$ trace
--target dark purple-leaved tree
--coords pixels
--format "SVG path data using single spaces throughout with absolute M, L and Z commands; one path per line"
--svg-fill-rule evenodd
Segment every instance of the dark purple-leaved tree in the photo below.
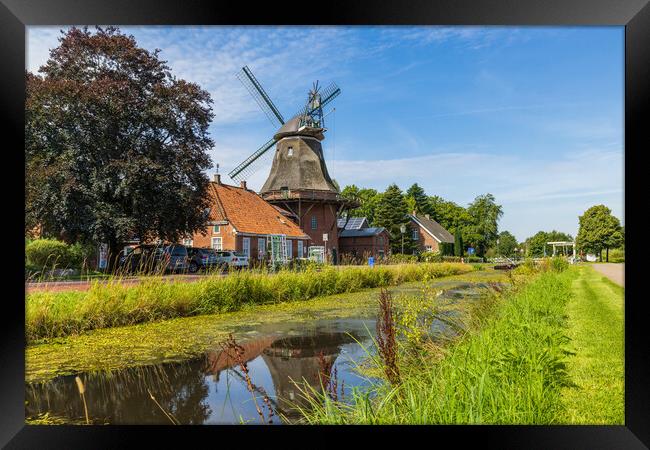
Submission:
M 26 73 L 26 231 L 38 226 L 44 235 L 60 237 L 70 242 L 107 242 L 113 255 L 118 252 L 120 243 L 130 238 L 174 240 L 205 226 L 208 179 L 204 171 L 212 166 L 207 150 L 214 145 L 207 131 L 213 115 L 209 93 L 196 84 L 179 79 L 172 75 L 169 67 L 158 56 L 160 49 L 151 52 L 139 47 L 133 37 L 123 34 L 117 27 L 97 28 L 94 33 L 85 28 L 74 28 L 62 33 L 58 47 L 51 50 L 49 59 L 36 74 Z

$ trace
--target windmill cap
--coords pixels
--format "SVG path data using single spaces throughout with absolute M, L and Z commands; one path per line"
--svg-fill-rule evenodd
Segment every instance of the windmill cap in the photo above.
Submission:
M 311 136 L 316 138 L 320 140 L 324 139 L 323 133 L 326 128 L 300 127 L 300 116 L 295 116 L 284 124 L 276 133 L 274 136 L 274 139 L 278 140 L 284 137 L 292 135 L 302 135 Z

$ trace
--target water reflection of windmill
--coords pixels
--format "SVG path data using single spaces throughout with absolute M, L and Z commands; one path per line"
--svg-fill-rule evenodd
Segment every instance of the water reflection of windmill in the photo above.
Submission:
M 298 225 L 312 238 L 312 245 L 324 245 L 323 234 L 327 234 L 328 247 L 335 253 L 338 245 L 337 217 L 342 213 L 343 209 L 356 206 L 342 199 L 338 189 L 330 177 L 325 163 L 321 142 L 324 138 L 325 126 L 325 115 L 322 109 L 332 102 L 342 91 L 334 82 L 322 90 L 316 81 L 309 92 L 306 104 L 286 122 L 284 118 L 248 67 L 244 67 L 237 75 L 272 123 L 279 127 L 274 136 L 228 174 L 233 180 L 239 181 L 247 178 L 259 169 L 266 157 L 273 154 L 269 151 L 275 144 L 276 148 L 270 173 L 260 192 L 261 196 L 267 201 L 289 211 Z
M 308 391 L 302 383 L 306 383 L 317 392 L 322 392 L 321 380 L 323 375 L 321 363 L 325 362 L 330 368 L 340 353 L 342 345 L 354 342 L 356 338 L 352 334 L 339 332 L 324 332 L 313 335 L 297 336 L 280 339 L 275 341 L 263 351 L 262 356 L 271 374 L 275 391 L 277 398 L 275 406 L 278 413 L 290 420 L 298 419 L 302 416 L 296 406 L 307 408 L 310 402 L 303 396 Z M 300 390 L 295 384 L 302 385 Z

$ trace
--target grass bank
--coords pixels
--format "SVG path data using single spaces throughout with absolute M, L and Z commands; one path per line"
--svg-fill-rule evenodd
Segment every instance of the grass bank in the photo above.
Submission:
M 568 319 L 568 335 L 571 339 L 570 348 L 575 354 L 569 366 L 569 374 L 574 385 L 563 390 L 563 399 L 566 412 L 561 422 L 576 424 L 624 424 L 624 289 L 598 273 L 592 267 L 584 266 L 579 268 L 579 276 L 573 280 L 571 288 L 573 295 L 567 309 Z
M 376 383 L 368 390 L 356 390 L 350 403 L 335 402 L 325 397 L 323 403 L 314 402 L 315 409 L 303 412 L 308 423 L 413 424 L 548 424 L 561 422 L 564 413 L 561 390 L 569 383 L 567 368 L 566 308 L 571 298 L 573 280 L 580 274 L 573 268 L 560 273 L 551 271 L 532 276 L 533 280 L 511 293 L 486 299 L 473 310 L 472 325 L 464 336 L 454 345 L 426 350 L 416 358 L 407 359 L 402 357 L 400 370 L 403 375 L 401 382 L 395 386 L 385 383 Z
M 470 272 L 474 269 L 468 265 L 452 263 L 425 263 L 393 266 L 351 268 L 343 270 L 327 267 L 321 270 L 308 270 L 303 272 L 285 271 L 275 274 L 247 271 L 234 273 L 225 277 L 211 276 L 195 283 L 167 282 L 160 278 L 146 280 L 135 286 L 124 286 L 117 280 L 107 283 L 94 283 L 87 292 L 40 292 L 28 294 L 26 301 L 26 332 L 28 343 L 43 338 L 64 336 L 94 329 L 122 326 L 173 318 L 240 310 L 241 306 L 306 300 L 317 297 L 347 292 L 356 292 L 363 289 L 401 284 L 405 282 L 446 276 Z
M 244 305 L 239 311 L 172 319 L 129 326 L 99 329 L 76 335 L 44 339 L 26 347 L 26 382 L 44 382 L 57 376 L 88 372 L 117 370 L 128 367 L 178 361 L 201 355 L 207 350 L 216 346 L 231 333 L 239 340 L 250 338 L 249 331 L 254 329 L 261 333 L 274 332 L 285 324 L 335 319 L 356 318 L 374 318 L 377 313 L 377 289 L 366 289 L 353 293 L 345 293 L 315 298 L 304 302 L 287 302 L 263 305 Z M 483 270 L 448 277 L 430 282 L 433 289 L 440 285 L 448 289 L 470 282 L 508 282 L 507 275 L 500 271 Z M 392 289 L 398 296 L 400 292 L 419 292 L 422 282 L 409 282 Z

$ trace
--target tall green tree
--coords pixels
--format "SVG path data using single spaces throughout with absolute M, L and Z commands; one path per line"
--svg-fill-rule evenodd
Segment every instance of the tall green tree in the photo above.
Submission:
M 412 253 L 414 246 L 410 225 L 410 221 L 407 216 L 408 212 L 408 207 L 406 199 L 399 187 L 395 184 L 391 184 L 383 194 L 379 203 L 376 214 L 376 225 L 386 228 L 390 235 L 391 249 L 393 253 L 402 253 L 402 241 L 404 244 L 404 253 Z M 402 235 L 400 228 L 403 224 L 406 228 L 406 232 Z
M 583 251 L 599 254 L 602 262 L 602 250 L 607 250 L 607 262 L 608 258 L 609 249 L 619 247 L 623 242 L 623 235 L 620 220 L 611 214 L 611 210 L 604 205 L 595 205 L 586 210 L 579 218 L 579 229 L 576 241 L 578 248 Z
M 457 228 L 454 234 L 454 255 L 457 256 L 462 257 L 464 254 L 464 250 L 463 243 L 462 234 L 459 228 Z
M 36 74 L 26 74 L 26 215 L 26 229 L 41 225 L 46 234 L 61 236 L 70 241 L 107 242 L 113 255 L 117 254 L 120 242 L 135 237 L 142 240 L 154 238 L 174 241 L 183 235 L 204 228 L 206 220 L 208 178 L 203 172 L 212 166 L 207 151 L 214 145 L 208 134 L 208 127 L 213 116 L 210 95 L 196 84 L 176 78 L 167 64 L 158 57 L 159 49 L 151 52 L 138 46 L 134 38 L 124 34 L 116 27 L 97 28 L 95 33 L 74 27 L 59 37 L 59 46 L 51 50 L 49 58 Z
M 493 195 L 488 193 L 483 195 L 477 196 L 473 202 L 468 206 L 467 211 L 472 218 L 471 223 L 463 228 L 465 240 L 475 246 L 477 255 L 483 256 L 488 248 L 495 245 L 498 234 L 498 221 L 501 217 L 503 213 L 501 206 L 497 204 Z
M 420 214 L 430 214 L 433 212 L 428 198 L 423 188 L 416 183 L 415 183 L 407 190 L 406 195 L 407 201 L 409 204 L 410 212 L 415 211 Z
M 515 250 L 518 245 L 517 241 L 514 235 L 507 231 L 504 231 L 498 234 L 498 240 L 496 249 L 498 257 L 499 256 L 511 257 L 515 256 Z
M 435 220 L 452 234 L 459 230 L 462 232 L 464 227 L 470 224 L 473 220 L 465 208 L 453 202 L 445 200 L 438 196 L 431 196 L 429 199 L 429 203 L 431 210 L 430 216 Z
M 356 201 L 360 203 L 360 207 L 354 209 L 349 212 L 350 216 L 361 217 L 366 217 L 371 226 L 375 226 L 375 216 L 382 194 L 373 189 L 365 188 L 360 188 L 355 185 L 347 185 L 340 194 L 345 198 Z

